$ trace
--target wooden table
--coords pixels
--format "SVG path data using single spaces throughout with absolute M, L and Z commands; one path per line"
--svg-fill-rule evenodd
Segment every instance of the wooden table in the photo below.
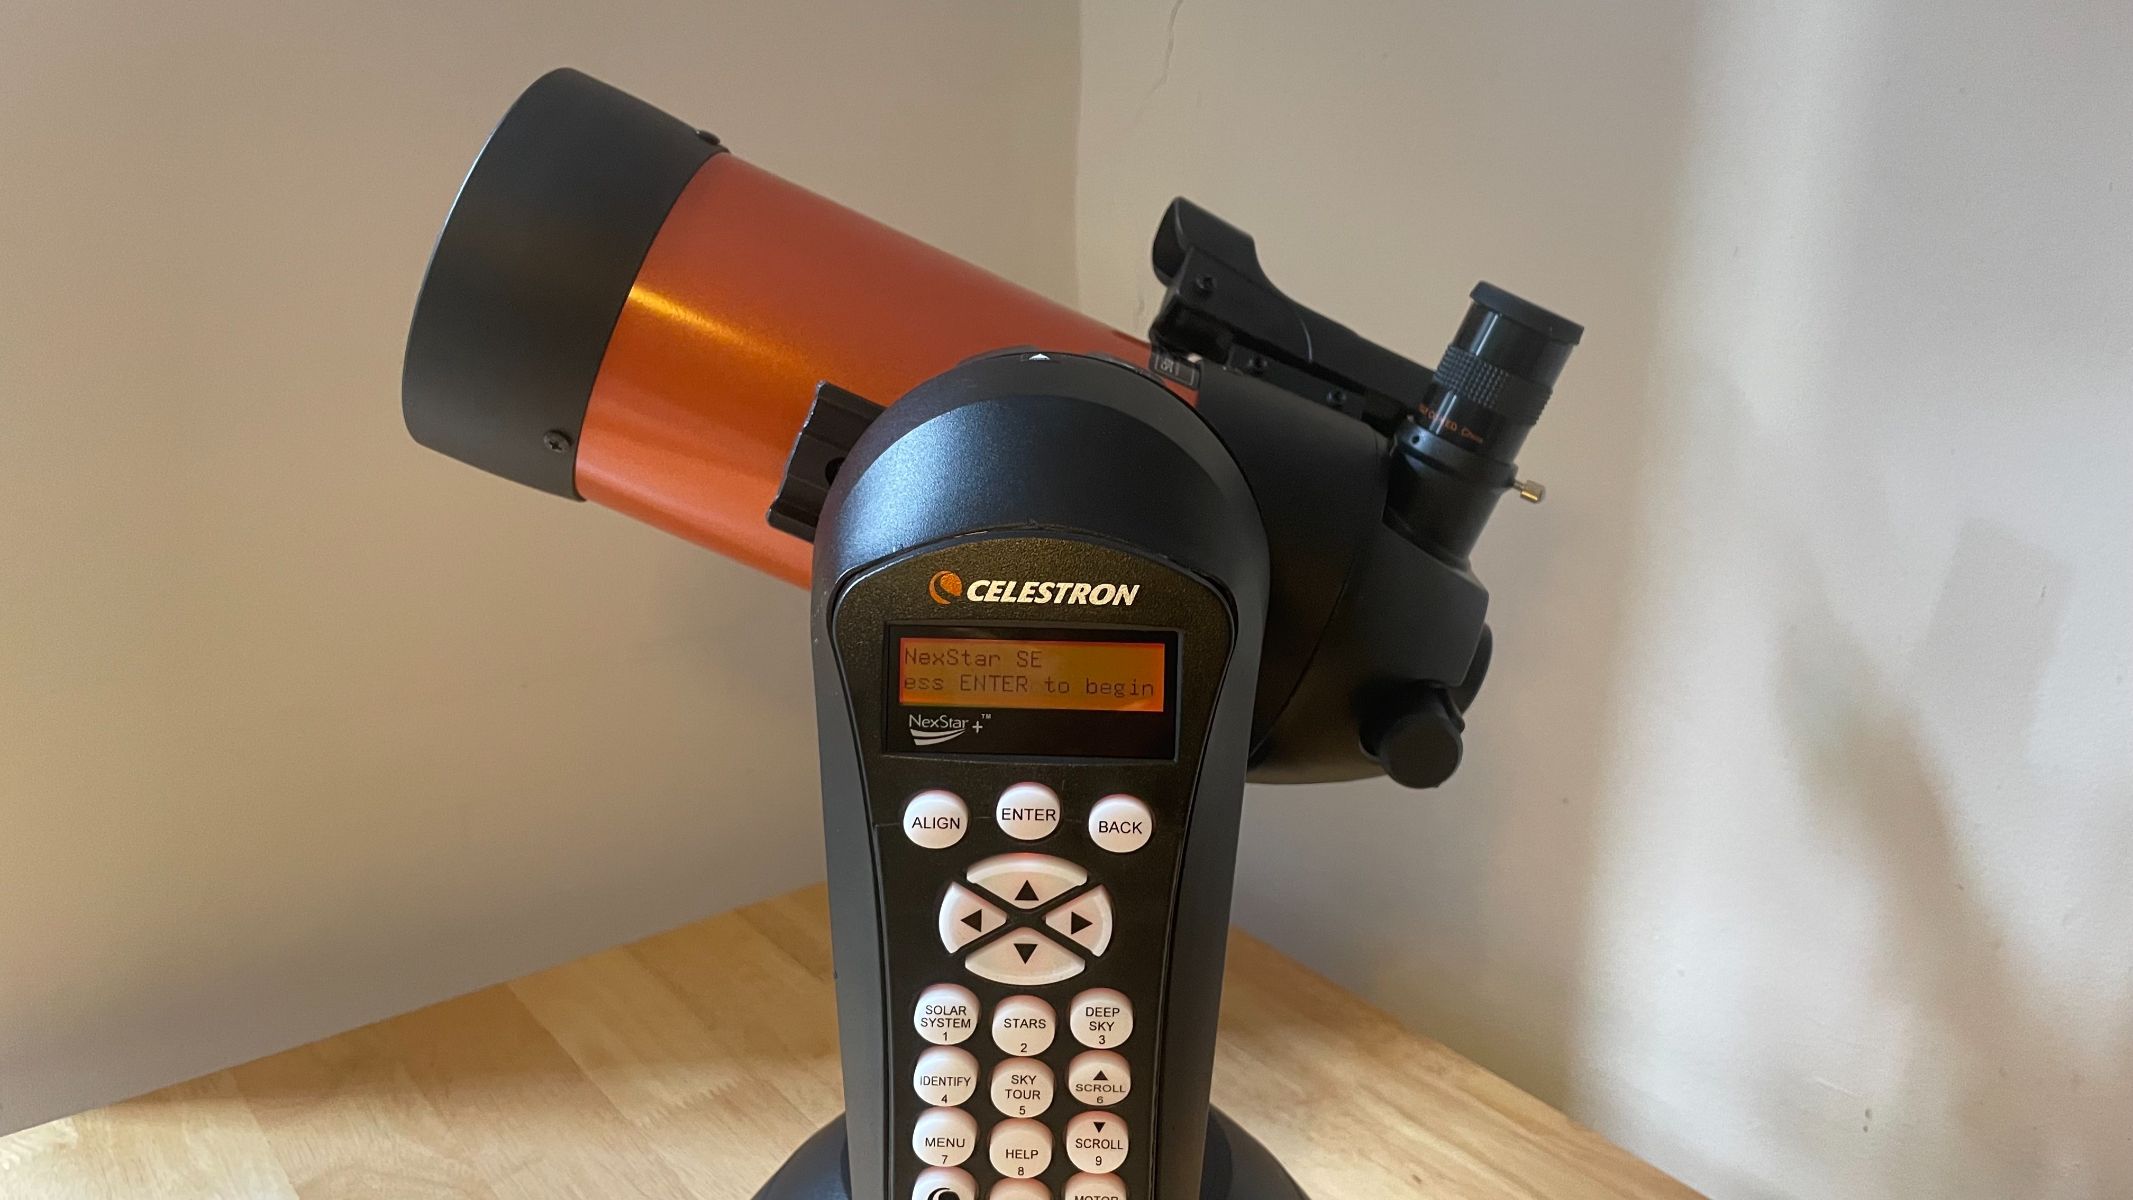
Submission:
M 473 1198 L 747 1198 L 796 1144 L 841 1109 L 824 892 L 815 887 L 129 1101 L 0 1139 L 0 1194 L 14 1200 L 73 1197 Z M 1232 934 L 1215 1101 L 1267 1144 L 1316 1200 L 1380 1200 L 1384 1198 L 1694 1197 L 1692 1191 L 1431 1040 L 1401 1030 L 1386 1016 L 1245 934 Z

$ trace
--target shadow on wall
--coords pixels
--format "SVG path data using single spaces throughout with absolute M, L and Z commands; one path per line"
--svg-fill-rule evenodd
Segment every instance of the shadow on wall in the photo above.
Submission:
M 1633 10 L 1499 7 L 1378 13 L 1353 28 L 1298 31 L 1303 42 L 1377 47 L 1364 71 L 1328 65 L 1326 78 L 1350 77 L 1340 93 L 1394 98 L 1349 112 L 1352 134 L 1289 147 L 1285 173 L 1347 182 L 1341 197 L 1307 204 L 1319 283 L 1297 282 L 1276 262 L 1276 275 L 1297 294 L 1430 361 L 1451 329 L 1435 314 L 1479 279 L 1496 281 L 1586 324 L 1588 331 L 1520 465 L 1550 487 L 1545 506 L 1501 505 L 1477 553 L 1476 570 L 1491 591 L 1496 658 L 1470 725 L 1465 764 L 1447 788 L 1414 794 L 1380 780 L 1316 788 L 1256 788 L 1248 818 L 1237 909 L 1243 924 L 1553 1105 L 1571 1099 L 1596 836 L 1626 671 L 1623 656 L 1629 590 L 1640 573 L 1640 514 L 1654 473 L 1652 376 L 1685 139 L 1697 10 L 1678 4 Z M 1431 58 L 1428 73 L 1395 71 L 1419 45 L 1461 48 Z M 1255 224 L 1250 201 L 1235 216 L 1275 248 L 1290 242 Z
M 1883 922 L 1873 938 L 1871 991 L 1910 1017 L 1901 1041 L 1862 1049 L 1895 1059 L 1900 1109 L 1879 1119 L 1945 1130 L 1946 1136 L 1898 1138 L 1876 1165 L 1889 1195 L 2036 1194 L 2040 1179 L 2051 1178 L 2053 1194 L 2101 1196 L 2133 1174 L 2133 1139 L 2124 1123 L 2133 1109 L 2133 1030 L 2100 1044 L 2077 1040 L 2078 1025 L 2022 973 L 2013 934 L 1989 902 L 1989 866 L 1951 795 L 1951 783 L 1921 732 L 1915 697 L 1961 687 L 1959 701 L 2001 711 L 1993 721 L 2007 735 L 1981 751 L 2003 779 L 2021 780 L 2034 769 L 2024 733 L 2035 723 L 2033 703 L 2062 625 L 2068 570 L 2006 530 L 1973 523 L 1963 530 L 1934 618 L 1901 675 L 1884 678 L 1826 601 L 1799 611 L 1783 644 L 1785 715 L 1793 743 L 1804 752 L 1803 781 L 1822 808 L 1814 815 L 1824 837 L 1876 873 Z M 1864 1108 L 1859 1131 L 1872 1132 L 1875 1110 Z M 1999 631 L 1992 639 L 1970 636 L 1981 627 Z M 2009 788 L 2010 804 L 2033 799 Z M 1774 1128 L 1798 1125 L 1790 1112 Z

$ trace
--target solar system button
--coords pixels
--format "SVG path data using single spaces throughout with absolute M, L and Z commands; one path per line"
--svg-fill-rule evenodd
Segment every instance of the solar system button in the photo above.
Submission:
M 955 1045 L 967 1040 L 976 1027 L 980 1007 L 975 995 L 965 988 L 954 984 L 942 983 L 927 987 L 919 997 L 914 1009 L 914 1027 L 926 1041 L 939 1045 Z

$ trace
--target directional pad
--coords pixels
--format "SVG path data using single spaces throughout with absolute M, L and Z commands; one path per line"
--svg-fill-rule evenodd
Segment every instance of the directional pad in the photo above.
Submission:
M 944 948 L 953 952 L 1002 927 L 1007 921 L 1006 913 L 973 891 L 958 884 L 951 883 L 939 914 L 938 929 Z
M 1097 887 L 1059 907 L 1045 916 L 1045 924 L 1100 957 L 1106 950 L 1112 937 L 1114 921 L 1111 899 L 1106 888 Z
M 965 968 L 983 978 L 1005 984 L 1024 986 L 1038 986 L 1055 983 L 1081 973 L 1086 965 L 1082 959 L 1035 929 L 1018 929 L 976 951 L 965 960 Z
M 966 878 L 991 893 L 1024 910 L 1038 907 L 1087 882 L 1087 872 L 1081 867 L 1064 859 L 1033 853 L 1010 853 L 987 858 L 969 868 Z

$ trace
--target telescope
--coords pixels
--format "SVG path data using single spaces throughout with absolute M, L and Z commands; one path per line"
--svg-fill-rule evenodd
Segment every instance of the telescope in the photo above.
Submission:
M 480 153 L 439 236 L 415 309 L 402 378 L 404 421 L 419 443 L 519 484 L 608 507 L 808 589 L 845 1114 L 797 1150 L 758 1200 L 1285 1200 L 1303 1193 L 1264 1148 L 1208 1102 L 1243 786 L 1387 777 L 1411 788 L 1435 788 L 1454 773 L 1491 654 L 1487 599 L 1469 557 L 1499 499 L 1543 495 L 1515 466 L 1582 327 L 1485 282 L 1432 369 L 1291 300 L 1265 276 L 1250 235 L 1183 198 L 1161 214 L 1151 254 L 1164 294 L 1145 339 L 1108 327 L 754 167 L 718 138 L 584 74 L 558 69 L 515 101 Z

